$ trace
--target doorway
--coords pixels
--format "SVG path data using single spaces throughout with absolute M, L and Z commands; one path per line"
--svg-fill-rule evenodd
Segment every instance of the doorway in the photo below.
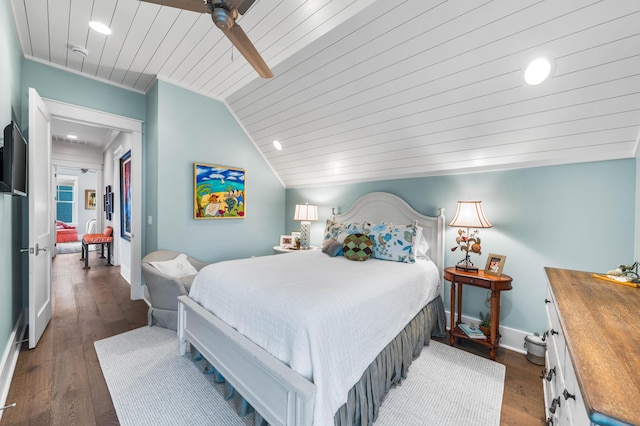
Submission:
M 112 130 L 115 136 L 109 147 L 105 150 L 99 165 L 98 180 L 96 191 L 96 206 L 98 221 L 98 232 L 107 225 L 114 226 L 114 263 L 121 265 L 121 274 L 130 283 L 131 289 L 130 295 L 132 300 L 141 299 L 144 295 L 142 284 L 140 263 L 142 251 L 142 121 L 60 102 L 48 99 L 44 99 L 53 119 L 84 126 L 95 127 Z M 126 241 L 120 238 L 120 219 L 119 212 L 115 211 L 111 221 L 107 221 L 103 213 L 103 198 L 105 186 L 110 185 L 114 188 L 114 192 L 118 195 L 119 178 L 112 170 L 113 162 L 122 151 L 131 153 L 131 230 L 130 241 Z M 54 160 L 57 166 L 87 167 L 82 158 L 74 158 L 69 156 L 65 158 L 58 158 Z
M 98 228 L 97 223 L 99 217 L 98 202 L 98 177 L 102 175 L 101 171 L 82 168 L 63 166 L 56 164 L 56 145 L 55 140 L 52 152 L 52 162 L 54 170 L 54 193 L 55 191 L 53 210 L 56 228 L 54 257 L 56 254 L 81 253 L 81 240 L 86 233 L 96 233 Z

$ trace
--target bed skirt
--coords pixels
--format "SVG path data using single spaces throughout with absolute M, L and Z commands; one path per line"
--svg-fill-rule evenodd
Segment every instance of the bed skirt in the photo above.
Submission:
M 377 419 L 379 408 L 391 387 L 398 384 L 407 377 L 409 367 L 413 361 L 421 353 L 423 346 L 428 345 L 431 336 L 443 337 L 446 330 L 446 319 L 442 298 L 439 296 L 423 308 L 414 318 L 374 360 L 349 392 L 347 402 L 335 413 L 334 422 L 335 426 L 370 425 Z
M 407 377 L 409 367 L 422 351 L 423 346 L 428 345 L 431 336 L 444 337 L 446 329 L 446 318 L 442 298 L 439 296 L 424 307 L 396 337 L 389 343 L 369 366 L 358 381 L 349 391 L 346 403 L 338 409 L 334 417 L 334 426 L 367 426 L 373 424 L 378 415 L 379 408 L 390 389 Z M 234 400 L 234 405 L 239 415 L 243 416 L 253 412 L 255 417 L 254 425 L 259 426 L 268 426 L 267 422 L 235 391 L 232 386 L 225 382 L 225 398 Z M 215 382 L 224 382 L 224 378 L 209 365 L 209 373 L 215 374 Z

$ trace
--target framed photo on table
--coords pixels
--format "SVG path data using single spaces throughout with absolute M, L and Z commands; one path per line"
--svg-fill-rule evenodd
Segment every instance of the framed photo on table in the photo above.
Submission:
M 487 258 L 486 267 L 485 265 L 484 273 L 489 275 L 493 275 L 499 277 L 501 276 L 504 265 L 506 258 L 506 256 L 495 254 L 490 253 Z
M 280 238 L 280 246 L 288 248 L 293 246 L 294 245 L 294 241 L 291 235 L 281 235 Z

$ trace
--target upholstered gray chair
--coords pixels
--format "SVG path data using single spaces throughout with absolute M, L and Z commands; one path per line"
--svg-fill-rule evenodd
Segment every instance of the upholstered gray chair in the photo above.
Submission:
M 180 253 L 172 251 L 155 251 L 145 256 L 142 260 L 142 271 L 148 291 L 150 301 L 151 305 L 148 311 L 148 322 L 149 326 L 156 325 L 174 330 L 177 330 L 177 317 L 178 304 L 177 297 L 188 294 L 195 275 L 188 275 L 177 278 L 165 275 L 157 268 L 150 263 L 153 262 L 163 262 L 175 259 Z M 187 256 L 188 262 L 198 271 L 208 264 Z

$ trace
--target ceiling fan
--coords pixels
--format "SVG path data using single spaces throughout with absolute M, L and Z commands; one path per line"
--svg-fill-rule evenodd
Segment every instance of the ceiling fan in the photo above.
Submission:
M 247 61 L 256 71 L 262 78 L 272 78 L 273 74 L 261 56 L 240 26 L 235 23 L 239 13 L 242 16 L 256 0 L 140 0 L 143 1 L 203 13 L 210 13 L 215 24 L 225 35 L 244 57 Z

